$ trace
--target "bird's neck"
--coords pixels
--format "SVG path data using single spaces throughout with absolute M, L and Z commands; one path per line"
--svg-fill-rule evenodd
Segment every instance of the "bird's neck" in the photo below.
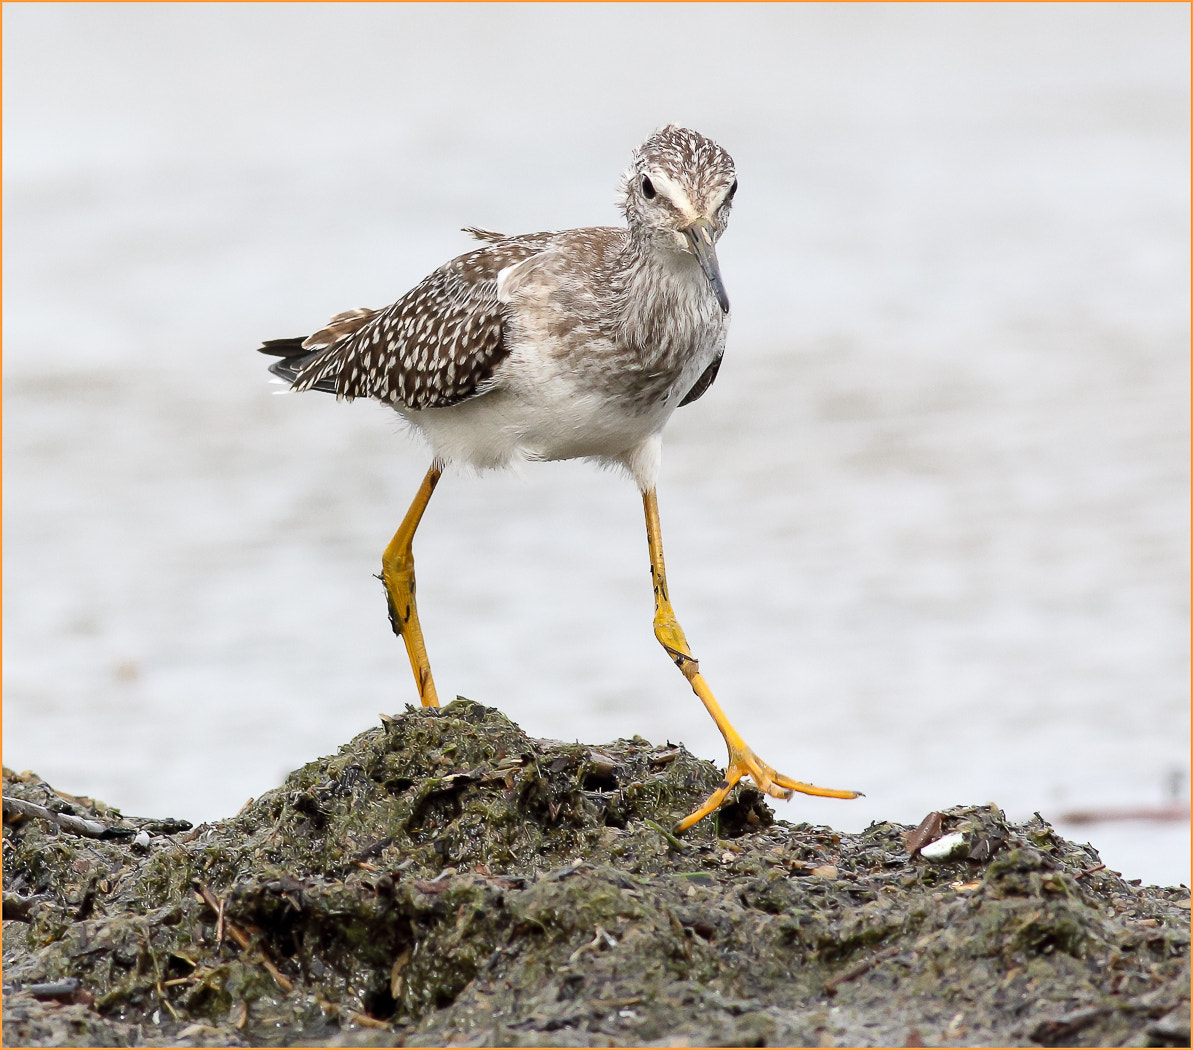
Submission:
M 619 336 L 623 342 L 661 365 L 684 358 L 719 332 L 723 319 L 715 297 L 694 256 L 666 248 L 631 234 L 622 253 L 618 284 L 622 292 L 619 315 Z

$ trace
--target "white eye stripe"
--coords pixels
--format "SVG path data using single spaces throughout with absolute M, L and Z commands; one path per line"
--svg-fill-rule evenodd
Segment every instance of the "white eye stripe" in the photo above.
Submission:
M 680 212 L 686 221 L 695 222 L 699 217 L 683 187 L 677 182 L 661 171 L 650 171 L 649 177 L 657 193 L 664 195 Z

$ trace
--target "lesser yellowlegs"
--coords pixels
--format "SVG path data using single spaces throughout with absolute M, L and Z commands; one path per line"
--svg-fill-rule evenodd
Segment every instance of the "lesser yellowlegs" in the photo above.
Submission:
M 745 774 L 773 797 L 790 798 L 794 792 L 851 799 L 858 793 L 821 788 L 782 776 L 756 756 L 726 718 L 700 671 L 669 601 L 655 488 L 660 462 L 662 430 L 674 410 L 701 397 L 716 378 L 725 346 L 730 308 L 714 248 L 727 224 L 738 183 L 733 160 L 721 146 L 695 131 L 670 125 L 653 134 L 635 152 L 621 183 L 620 201 L 627 227 L 597 227 L 513 236 L 466 228 L 485 245 L 444 264 L 390 307 L 342 312 L 312 337 L 268 341 L 261 351 L 281 358 L 270 369 L 298 390 L 326 390 L 341 398 L 370 397 L 390 405 L 426 437 L 435 458 L 412 505 L 382 557 L 392 627 L 405 643 L 423 705 L 436 706 L 437 697 L 415 604 L 413 535 L 446 464 L 498 467 L 517 459 L 548 460 L 587 458 L 623 466 L 638 484 L 644 504 L 655 600 L 654 633 L 711 714 L 729 747 L 727 776 L 707 801 L 677 826 L 683 831 L 714 810 Z

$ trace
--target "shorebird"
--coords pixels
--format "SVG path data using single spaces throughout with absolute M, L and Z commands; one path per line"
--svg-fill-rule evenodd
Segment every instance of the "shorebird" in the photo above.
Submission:
M 783 776 L 757 757 L 730 723 L 702 675 L 669 600 L 656 492 L 663 428 L 674 411 L 699 399 L 715 380 L 724 352 L 730 307 L 714 247 L 726 227 L 738 183 L 733 159 L 719 144 L 692 130 L 668 124 L 649 137 L 635 152 L 620 185 L 620 207 L 627 225 L 508 236 L 474 227 L 464 229 L 485 245 L 449 261 L 387 308 L 347 310 L 310 337 L 269 340 L 259 350 L 279 358 L 269 369 L 297 391 L 323 390 L 345 400 L 367 396 L 391 407 L 424 436 L 434 460 L 381 562 L 392 628 L 405 644 L 422 705 L 437 706 L 437 695 L 416 608 L 413 537 L 434 490 L 449 463 L 494 469 L 518 460 L 590 459 L 623 467 L 637 484 L 643 500 L 654 595 L 654 634 L 715 721 L 728 746 L 727 774 L 710 797 L 676 826 L 682 832 L 716 809 L 744 775 L 773 797 L 790 799 L 794 792 L 841 798 L 857 798 L 858 792 L 821 788 Z

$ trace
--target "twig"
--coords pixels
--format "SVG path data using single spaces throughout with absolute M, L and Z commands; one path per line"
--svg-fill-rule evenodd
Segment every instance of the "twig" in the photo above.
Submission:
M 243 950 L 248 951 L 251 947 L 251 940 L 247 933 L 229 920 L 225 922 L 225 928 L 227 933 L 238 945 Z
M 224 921 L 224 902 L 217 899 L 208 887 L 199 881 L 194 883 L 197 894 L 204 902 L 217 916 L 217 933 L 221 922 L 224 931 L 243 949 L 247 951 L 251 946 L 251 941 L 247 934 L 234 923 L 229 920 Z
M 1074 876 L 1074 880 L 1077 881 L 1089 875 L 1105 869 L 1106 865 L 1103 863 L 1093 866 L 1078 873 Z
M 682 853 L 688 852 L 688 845 L 662 826 L 651 819 L 644 819 L 644 823 L 653 830 L 660 834 L 668 843 L 671 847 Z
M 574 961 L 585 951 L 598 949 L 602 941 L 610 947 L 617 947 L 617 940 L 613 937 L 599 925 L 596 925 L 593 940 L 582 945 L 573 952 L 569 957 L 569 963 Z
M 181 1020 L 178 1013 L 170 1002 L 162 982 L 159 981 L 156 987 L 159 1000 L 171 1015 L 175 1022 L 179 1022 Z
M 362 1013 L 357 1012 L 341 1004 L 322 999 L 317 1000 L 320 1009 L 326 1014 L 339 1016 L 343 1020 L 364 1027 L 389 1031 L 393 1030 L 390 1024 Z
M 896 945 L 875 954 L 867 959 L 863 960 L 841 974 L 825 982 L 824 990 L 827 995 L 835 995 L 840 986 L 862 976 L 875 966 L 891 958 L 899 953 L 899 949 Z
M 56 812 L 38 804 L 15 798 L 3 797 L 3 814 L 5 818 L 15 815 L 48 820 L 56 823 L 65 830 L 82 836 L 105 839 L 131 837 L 136 834 L 135 829 L 112 828 L 97 821 L 77 817 L 69 814 Z
M 262 954 L 260 958 L 261 964 L 270 974 L 281 989 L 287 993 L 293 990 L 293 982 L 279 971 L 268 957 Z
M 1056 818 L 1059 823 L 1084 824 L 1118 821 L 1188 822 L 1190 815 L 1189 802 L 1172 802 L 1156 806 L 1118 809 L 1110 808 L 1099 810 L 1082 810 L 1063 813 Z
M 389 1024 L 365 1014 L 345 1009 L 344 1013 L 350 1022 L 364 1027 L 388 1031 L 392 1030 Z
M 246 952 L 251 952 L 251 939 L 247 933 L 225 916 L 225 903 L 223 899 L 217 899 L 207 885 L 197 880 L 193 885 L 198 896 L 217 916 L 217 922 L 227 934 L 234 941 Z M 278 970 L 262 949 L 257 955 L 258 961 L 270 974 L 281 989 L 285 992 L 290 992 L 293 988 L 293 982 Z

